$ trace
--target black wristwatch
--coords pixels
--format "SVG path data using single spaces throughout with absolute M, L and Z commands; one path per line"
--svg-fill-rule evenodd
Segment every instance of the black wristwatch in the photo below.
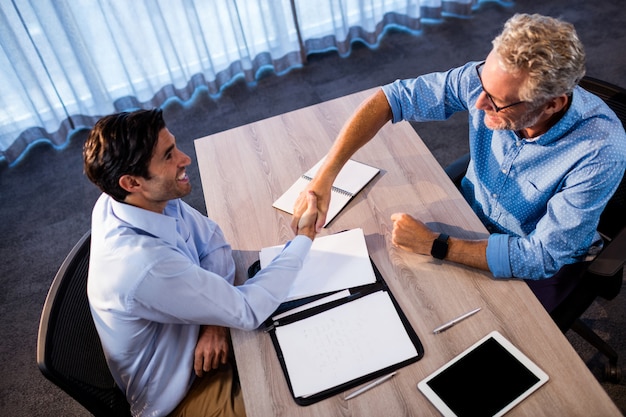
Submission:
M 431 250 L 431 254 L 434 258 L 439 259 L 443 259 L 446 257 L 448 250 L 448 243 L 449 235 L 442 233 L 434 241 Z

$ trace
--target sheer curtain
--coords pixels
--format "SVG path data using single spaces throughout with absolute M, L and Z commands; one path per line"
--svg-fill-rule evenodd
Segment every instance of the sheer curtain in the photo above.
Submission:
M 359 40 L 373 47 L 390 25 L 418 32 L 424 18 L 439 19 L 446 15 L 469 15 L 479 0 L 134 0 L 0 0 L 0 159 L 14 165 L 35 142 L 46 141 L 59 149 L 67 144 L 68 136 L 73 130 L 91 126 L 100 116 L 118 111 L 159 106 L 170 97 L 189 100 L 196 89 L 205 88 L 214 98 L 230 83 L 241 77 L 253 84 L 260 72 L 269 69 L 279 74 L 305 64 L 307 54 L 335 49 L 342 55 L 349 54 L 351 41 Z

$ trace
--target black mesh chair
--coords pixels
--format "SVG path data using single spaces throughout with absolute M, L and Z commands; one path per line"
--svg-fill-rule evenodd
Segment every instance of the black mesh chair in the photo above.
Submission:
M 564 301 L 550 315 L 563 333 L 570 329 L 576 332 L 608 358 L 609 362 L 605 368 L 605 378 L 612 382 L 619 382 L 621 378 L 621 370 L 618 366 L 618 353 L 602 339 L 584 322 L 580 318 L 598 297 L 608 300 L 615 298 L 620 292 L 623 280 L 623 266 L 626 261 L 626 192 L 626 175 L 601 215 L 598 230 L 606 242 L 602 251 L 593 261 L 585 263 L 580 283 Z M 626 128 L 626 90 L 612 84 L 590 77 L 584 77 L 579 85 L 602 98 L 615 113 Z M 469 154 L 465 154 L 447 167 L 446 172 L 454 183 L 459 186 L 469 163 Z
M 86 290 L 90 248 L 90 233 L 88 232 L 79 241 L 65 259 L 54 279 L 45 302 L 40 322 L 37 347 L 37 360 L 39 368 L 45 377 L 62 389 L 95 416 L 130 416 L 130 407 L 122 392 L 115 383 L 107 365 L 97 332 L 90 313 Z

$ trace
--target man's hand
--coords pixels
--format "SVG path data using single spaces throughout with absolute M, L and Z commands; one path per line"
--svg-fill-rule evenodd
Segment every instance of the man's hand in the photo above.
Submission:
M 299 231 L 300 225 L 302 218 L 310 209 L 310 202 L 309 204 L 310 193 L 312 193 L 316 200 L 314 207 L 316 211 L 316 219 L 314 225 L 315 229 L 314 232 L 319 234 L 325 223 L 330 201 L 330 188 L 325 192 L 317 191 L 313 191 L 310 184 L 298 197 L 294 205 L 292 221 L 291 226 L 295 234 L 301 234 Z M 308 224 L 308 219 L 303 222 Z
M 404 250 L 420 254 L 429 255 L 432 247 L 433 241 L 437 238 L 437 234 L 431 230 L 422 222 L 405 213 L 395 213 L 390 217 L 393 223 L 392 238 L 392 243 Z
M 439 234 L 430 229 L 423 223 L 404 213 L 397 213 L 390 216 L 393 223 L 392 238 L 392 243 L 396 246 L 404 250 L 424 255 L 430 255 L 433 243 Z M 445 260 L 457 263 L 480 269 L 486 271 L 490 271 L 486 257 L 487 239 L 473 240 L 462 239 L 450 237 L 449 242 L 449 249 Z
M 222 365 L 227 363 L 229 351 L 228 329 L 224 327 L 207 325 L 201 327 L 199 337 L 196 346 L 194 356 L 194 370 L 197 376 L 201 377 L 206 372 L 218 368 Z
M 299 218 L 297 224 L 296 233 L 300 235 L 305 235 L 313 240 L 317 232 L 316 220 L 318 219 L 319 214 L 316 194 L 312 191 L 309 190 L 301 193 L 304 194 L 306 205 L 306 209 Z

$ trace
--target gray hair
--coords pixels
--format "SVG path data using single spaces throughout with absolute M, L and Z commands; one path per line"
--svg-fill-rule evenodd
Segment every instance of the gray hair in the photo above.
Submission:
M 534 14 L 516 14 L 505 23 L 502 33 L 495 38 L 492 43 L 502 69 L 512 74 L 526 73 L 528 77 L 526 82 L 520 91 L 520 100 L 541 103 L 551 98 L 571 93 L 585 73 L 585 55 L 584 48 L 577 35 L 573 25 L 555 18 Z

